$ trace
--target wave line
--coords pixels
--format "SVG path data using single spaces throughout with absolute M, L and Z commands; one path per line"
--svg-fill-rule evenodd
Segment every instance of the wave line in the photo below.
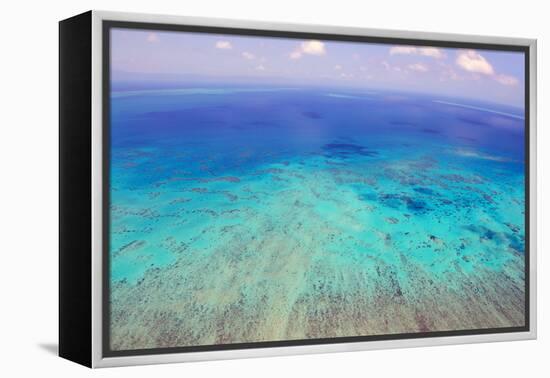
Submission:
M 486 108 L 463 104 L 438 100 L 433 100 L 433 102 L 448 105 L 459 107 L 476 110 L 483 111 L 490 113 L 498 114 L 512 118 L 524 120 L 524 116 L 517 115 Z

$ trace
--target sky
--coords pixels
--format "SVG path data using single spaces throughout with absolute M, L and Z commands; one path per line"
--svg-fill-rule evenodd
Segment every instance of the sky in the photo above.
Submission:
M 411 92 L 503 104 L 524 108 L 524 53 L 511 52 L 356 42 L 309 40 L 290 38 L 247 36 L 173 31 L 156 31 L 116 28 L 111 30 L 111 82 L 148 82 L 160 84 L 191 83 L 198 85 L 202 82 L 210 84 L 277 85 L 294 87 L 312 85 L 328 87 Z

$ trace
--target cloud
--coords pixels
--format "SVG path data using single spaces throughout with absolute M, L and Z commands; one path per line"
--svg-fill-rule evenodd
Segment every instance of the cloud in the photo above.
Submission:
M 312 40 L 301 43 L 301 47 L 302 51 L 306 54 L 315 55 L 322 55 L 326 54 L 325 46 L 323 42 L 316 40 Z
M 154 43 L 158 42 L 159 40 L 158 35 L 155 33 L 149 33 L 147 36 L 147 42 Z
M 221 49 L 227 50 L 232 49 L 232 45 L 229 41 L 225 41 L 221 40 L 222 41 L 217 41 L 215 45 L 216 48 Z
M 500 84 L 507 86 L 514 86 L 519 84 L 519 81 L 516 77 L 504 74 L 497 73 L 496 71 L 489 61 L 475 50 L 463 50 L 458 52 L 456 60 L 457 65 L 464 70 L 472 73 L 485 75 L 493 79 Z
M 266 69 L 264 65 L 261 64 L 257 66 L 256 69 L 256 70 L 261 71 L 265 71 Z
M 443 58 L 444 56 L 443 52 L 439 49 L 434 47 L 421 47 L 423 48 L 419 48 L 420 55 L 426 56 L 434 58 L 439 59 Z
M 514 86 L 519 84 L 519 80 L 515 77 L 509 75 L 499 74 L 495 76 L 495 80 L 501 84 L 503 85 L 510 86 Z
M 390 49 L 390 55 L 407 54 L 414 54 L 417 52 L 417 48 L 416 47 L 408 46 L 395 46 L 391 48 Z
M 246 51 L 241 54 L 243 58 L 250 60 L 251 60 L 255 59 L 255 55 L 249 52 L 246 52 Z
M 334 66 L 334 70 L 339 70 L 337 71 L 342 70 L 342 66 L 337 64 L 337 65 Z
M 390 48 L 390 55 L 416 55 L 425 56 L 437 59 L 445 58 L 445 55 L 439 48 L 431 47 L 402 46 L 394 46 Z
M 303 41 L 294 51 L 292 51 L 289 55 L 291 59 L 300 59 L 304 54 L 317 56 L 321 56 L 326 54 L 325 44 L 321 41 L 315 40 Z
M 492 65 L 482 56 L 474 50 L 464 50 L 457 53 L 456 64 L 465 71 L 487 75 L 494 75 L 495 71 Z
M 414 71 L 421 72 L 425 72 L 429 71 L 428 67 L 424 64 L 420 63 L 416 63 L 408 65 L 408 68 Z

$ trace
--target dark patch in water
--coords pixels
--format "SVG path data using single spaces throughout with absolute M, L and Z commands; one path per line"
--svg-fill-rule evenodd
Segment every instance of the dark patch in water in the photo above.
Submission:
M 440 134 L 442 133 L 438 130 L 430 128 L 424 128 L 421 130 L 423 133 L 434 134 Z
M 510 223 L 505 223 L 505 224 L 512 232 L 517 233 L 520 231 L 520 227 L 517 225 Z
M 434 235 L 429 235 L 430 240 L 435 242 L 441 239 L 438 238 Z
M 392 125 L 399 126 L 403 126 L 414 127 L 417 125 L 415 124 L 410 122 L 402 121 L 390 121 L 390 124 Z
M 123 254 L 125 254 L 129 252 L 132 252 L 145 246 L 146 242 L 142 240 L 135 240 L 123 246 L 113 253 L 113 257 L 117 257 Z
M 409 197 L 405 197 L 405 202 L 409 210 L 416 212 L 422 211 L 426 209 L 426 204 L 424 201 L 413 199 Z
M 404 205 L 405 205 L 408 210 L 414 212 L 412 213 L 420 214 L 430 210 L 425 202 L 405 195 L 399 194 L 393 194 L 381 194 L 378 200 L 386 206 L 397 209 Z
M 432 189 L 423 187 L 415 187 L 417 188 L 413 188 L 413 190 L 419 193 L 429 195 L 436 195 L 436 191 L 435 193 Z
M 489 240 L 493 240 L 497 236 L 496 232 L 484 226 L 479 226 L 475 225 L 471 225 L 464 227 L 469 231 L 473 232 L 479 235 L 480 239 Z
M 490 122 L 487 121 L 482 118 L 464 117 L 457 117 L 460 121 L 475 125 L 482 126 L 492 126 Z
M 381 194 L 379 197 L 379 201 L 385 205 L 389 207 L 397 209 L 398 208 L 402 205 L 402 200 L 401 195 L 397 194 Z
M 509 248 L 511 248 L 519 252 L 524 253 L 525 249 L 524 239 L 515 234 L 506 233 L 507 238 L 509 241 Z
M 365 147 L 360 145 L 348 143 L 329 143 L 321 147 L 322 150 L 325 151 L 327 156 L 331 157 L 335 157 L 346 158 L 353 155 L 370 156 L 370 157 L 378 155 L 378 152 L 372 151 Z
M 483 198 L 488 202 L 490 203 L 494 203 L 494 202 L 491 196 L 487 194 L 483 194 Z
M 508 245 L 508 247 L 522 253 L 524 252 L 524 238 L 516 234 L 510 233 L 497 232 L 490 229 L 484 226 L 472 224 L 464 227 L 465 229 L 478 235 L 481 242 L 485 242 L 492 241 L 501 245 Z
M 240 178 L 233 176 L 221 176 L 223 177 L 205 178 L 201 178 L 197 179 L 198 181 L 202 183 L 219 182 L 227 182 L 236 183 L 240 182 Z
M 359 197 L 361 200 L 368 201 L 372 201 L 370 202 L 376 201 L 378 197 L 377 196 L 375 193 L 366 193 L 359 195 Z
M 169 202 L 170 205 L 174 205 L 179 204 L 190 202 L 192 200 L 189 198 L 176 198 Z
M 321 119 L 323 118 L 322 115 L 316 112 L 310 111 L 304 111 L 306 112 L 302 112 L 302 115 L 308 118 L 313 119 Z

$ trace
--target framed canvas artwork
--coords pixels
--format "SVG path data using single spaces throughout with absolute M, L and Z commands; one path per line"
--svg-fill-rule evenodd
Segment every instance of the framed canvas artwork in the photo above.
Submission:
M 456 35 L 91 11 L 60 22 L 60 356 L 94 367 L 524 339 L 536 337 L 535 190 L 536 42 L 528 39 Z

